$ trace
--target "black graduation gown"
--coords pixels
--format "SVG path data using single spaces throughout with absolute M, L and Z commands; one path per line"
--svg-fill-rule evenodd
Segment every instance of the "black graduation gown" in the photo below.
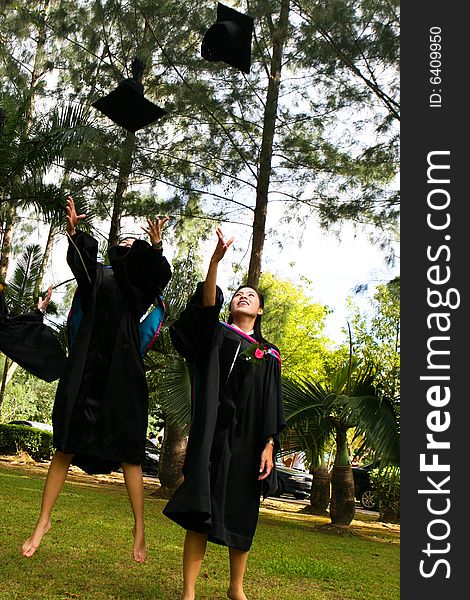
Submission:
M 76 279 L 84 314 L 70 350 L 66 369 L 58 384 L 53 411 L 54 446 L 61 452 L 75 454 L 73 463 L 89 473 L 108 473 L 118 468 L 121 463 L 141 464 L 144 458 L 148 413 L 148 392 L 143 361 L 140 351 L 139 320 L 172 276 L 170 266 L 161 253 L 145 241 L 136 240 L 130 248 L 116 246 L 109 249 L 110 268 L 97 264 L 97 241 L 87 234 L 79 232 L 72 237 L 67 254 L 67 261 Z
M 202 283 L 179 318 L 169 329 L 175 349 L 189 362 L 192 378 L 192 419 L 183 471 L 184 479 L 163 510 L 165 515 L 186 529 L 208 535 L 209 541 L 246 551 L 250 549 L 258 520 L 260 497 L 272 494 L 277 488 L 276 470 L 272 471 L 270 477 L 262 482 L 258 480 L 261 454 L 268 436 L 272 435 L 279 447 L 279 434 L 285 426 L 284 409 L 282 401 L 279 359 L 267 354 L 256 366 L 239 355 L 253 343 L 243 335 L 219 322 L 218 317 L 224 299 L 218 287 L 216 307 L 202 307 Z
M 63 372 L 66 360 L 66 355 L 57 337 L 52 329 L 43 323 L 43 314 L 37 308 L 33 311 L 15 316 L 9 316 L 4 296 L 3 290 L 0 294 L 0 351 L 22 367 L 34 375 L 46 381 L 50 382 L 59 378 Z

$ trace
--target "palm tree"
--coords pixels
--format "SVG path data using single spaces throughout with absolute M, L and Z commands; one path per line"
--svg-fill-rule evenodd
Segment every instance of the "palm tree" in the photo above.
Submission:
M 327 509 L 330 503 L 330 476 L 328 468 L 323 456 L 319 458 L 319 464 L 311 470 L 313 477 L 310 498 L 310 509 L 312 513 L 324 516 L 328 514 Z
M 191 385 L 188 367 L 185 360 L 174 350 L 169 333 L 169 326 L 176 320 L 186 304 L 195 286 L 194 282 L 201 277 L 197 269 L 194 257 L 190 251 L 187 258 L 173 261 L 173 271 L 179 275 L 171 279 L 165 291 L 164 297 L 166 312 L 164 325 L 153 349 L 144 358 L 150 392 L 156 396 L 156 401 L 163 412 L 164 424 L 164 438 L 162 446 L 159 469 L 159 476 L 161 487 L 156 494 L 160 497 L 169 497 L 182 481 L 182 471 L 191 416 Z
M 1 250 L 0 277 L 6 279 L 12 244 L 13 229 L 20 209 L 33 208 L 51 225 L 51 231 L 55 230 L 58 221 L 62 221 L 64 217 L 64 200 L 66 195 L 70 193 L 70 188 L 66 190 L 54 183 L 45 183 L 44 178 L 49 168 L 59 163 L 64 163 L 64 155 L 68 148 L 80 146 L 81 142 L 94 136 L 96 131 L 88 124 L 89 112 L 87 108 L 73 105 L 56 106 L 43 117 L 35 119 L 24 119 L 31 101 L 26 92 L 22 97 L 11 97 L 4 94 L 0 97 L 2 130 L 0 137 L 0 221 L 2 229 L 0 243 Z M 48 252 L 46 247 L 45 257 L 47 260 Z
M 96 130 L 89 125 L 90 116 L 88 108 L 72 104 L 56 105 L 47 114 L 30 122 L 25 130 L 25 112 L 29 104 L 27 93 L 22 97 L 0 96 L 2 119 L 2 135 L 0 135 L 0 187 L 2 194 L 0 202 L 8 202 L 17 206 L 33 204 L 50 209 L 53 205 L 42 202 L 42 191 L 48 187 L 41 187 L 42 177 L 49 168 L 58 162 L 62 162 L 67 149 L 79 146 L 83 141 L 96 135 Z M 32 193 L 36 187 L 32 183 L 39 184 L 38 194 Z
M 289 435 L 288 442 L 290 448 L 309 451 L 317 460 L 321 458 L 327 442 L 333 435 L 336 450 L 331 476 L 330 518 L 333 525 L 348 526 L 353 518 L 355 511 L 354 483 L 348 450 L 347 434 L 352 428 L 363 441 L 363 448 L 369 449 L 382 464 L 399 464 L 399 438 L 397 417 L 393 403 L 376 384 L 377 370 L 373 364 L 363 364 L 352 357 L 348 363 L 337 369 L 326 384 L 311 381 L 306 378 L 295 380 L 283 379 L 283 390 Z
M 168 331 L 168 325 L 161 332 L 157 343 L 158 347 L 147 354 L 144 361 L 148 374 L 149 390 L 157 395 L 157 402 L 162 412 L 164 423 L 164 437 L 160 454 L 159 477 L 161 488 L 156 492 L 158 497 L 169 498 L 172 493 L 182 481 L 182 468 L 185 456 L 190 417 L 191 387 L 188 372 L 185 361 L 180 357 L 174 355 L 174 350 L 164 353 L 163 348 L 171 344 Z

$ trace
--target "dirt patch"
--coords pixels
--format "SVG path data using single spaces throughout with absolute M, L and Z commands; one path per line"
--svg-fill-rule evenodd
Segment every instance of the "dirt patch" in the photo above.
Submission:
M 13 455 L 0 455 L 0 465 L 9 468 L 25 470 L 39 474 L 46 477 L 50 461 L 36 461 L 23 451 Z M 122 472 L 114 472 L 110 474 L 102 475 L 89 475 L 76 466 L 72 465 L 69 470 L 67 481 L 75 481 L 87 484 L 96 484 L 101 485 L 106 484 L 118 486 L 124 486 L 125 484 Z M 148 477 L 144 475 L 144 487 L 150 491 L 154 491 L 160 487 L 159 480 L 153 477 Z

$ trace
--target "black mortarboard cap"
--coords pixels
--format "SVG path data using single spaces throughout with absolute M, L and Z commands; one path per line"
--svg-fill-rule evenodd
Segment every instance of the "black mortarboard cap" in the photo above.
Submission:
M 132 66 L 133 77 L 121 81 L 116 89 L 112 91 L 107 95 L 91 104 L 114 122 L 129 131 L 134 132 L 151 124 L 166 114 L 166 111 L 145 98 L 141 81 L 143 72 L 143 63 L 138 59 L 134 59 Z
M 202 41 L 201 52 L 203 58 L 211 62 L 221 61 L 242 71 L 249 74 L 251 63 L 251 47 L 254 19 L 218 2 L 217 13 L 217 21 L 207 31 Z

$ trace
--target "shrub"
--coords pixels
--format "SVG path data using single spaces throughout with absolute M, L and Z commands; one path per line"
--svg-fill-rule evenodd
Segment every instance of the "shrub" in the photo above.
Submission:
M 1 412 L 2 416 L 2 421 L 6 423 L 12 420 L 21 419 L 25 419 L 33 421 L 48 422 L 52 413 L 56 387 L 58 382 L 46 382 L 26 372 L 19 366 L 15 372 L 13 377 L 5 389 L 5 394 Z
M 52 456 L 54 451 L 52 439 L 52 433 L 27 426 L 10 424 L 0 424 L 0 453 L 5 454 L 12 453 L 16 453 L 21 450 L 27 452 L 30 456 L 36 460 L 49 460 Z
M 380 469 L 373 469 L 370 474 L 370 479 L 374 497 L 377 501 L 380 513 L 380 518 L 385 521 L 400 522 L 400 468 L 396 466 L 388 466 Z

